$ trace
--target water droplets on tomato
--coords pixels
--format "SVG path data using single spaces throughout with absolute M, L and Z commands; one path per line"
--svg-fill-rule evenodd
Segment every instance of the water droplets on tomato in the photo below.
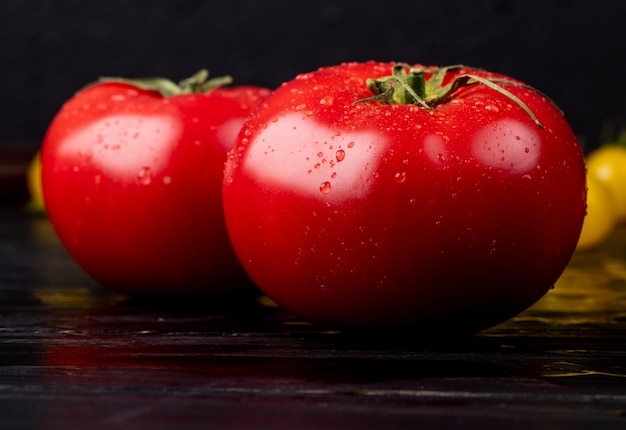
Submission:
M 345 151 L 341 149 L 340 149 L 336 151 L 336 158 L 337 162 L 341 162 L 345 157 Z
M 310 79 L 313 75 L 312 73 L 301 73 L 296 76 L 295 79 L 300 80 L 306 80 Z
M 319 100 L 319 104 L 325 106 L 332 106 L 334 101 L 334 97 L 332 95 L 328 95 Z
M 397 172 L 394 176 L 394 178 L 395 182 L 399 183 L 403 183 L 406 181 L 407 173 L 404 171 L 400 172 Z
M 331 186 L 330 182 L 326 181 L 327 182 L 323 182 L 320 186 L 320 192 L 323 194 L 328 194 L 331 190 Z
M 150 167 L 144 166 L 139 171 L 137 175 L 137 178 L 142 185 L 148 185 L 151 183 L 152 179 L 152 173 Z

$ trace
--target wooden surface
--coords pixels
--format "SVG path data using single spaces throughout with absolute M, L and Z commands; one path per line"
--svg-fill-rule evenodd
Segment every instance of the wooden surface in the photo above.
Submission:
M 512 320 L 467 339 L 426 343 L 406 335 L 397 340 L 391 332 L 386 341 L 321 330 L 252 298 L 239 301 L 150 302 L 127 299 L 104 290 L 80 270 L 62 248 L 47 220 L 14 207 L 0 207 L 0 429 L 325 429 L 595 429 L 626 429 L 626 229 L 622 228 L 597 251 L 577 254 L 554 290 L 532 308 Z

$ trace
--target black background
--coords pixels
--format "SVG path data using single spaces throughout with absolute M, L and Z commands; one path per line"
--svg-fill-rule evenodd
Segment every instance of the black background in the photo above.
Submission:
M 616 131 L 626 119 L 625 62 L 626 23 L 626 2 L 563 0 L 526 1 L 500 0 L 461 1 L 311 1 L 281 0 L 269 1 L 151 0 L 1 0 L 0 5 L 0 141 L 40 141 L 50 120 L 65 100 L 84 85 L 103 75 L 133 77 L 163 75 L 178 81 L 205 67 L 215 76 L 230 73 L 238 84 L 254 84 L 273 88 L 299 73 L 346 61 L 375 60 L 444 65 L 461 63 L 514 76 L 548 94 L 562 108 L 587 151 Z

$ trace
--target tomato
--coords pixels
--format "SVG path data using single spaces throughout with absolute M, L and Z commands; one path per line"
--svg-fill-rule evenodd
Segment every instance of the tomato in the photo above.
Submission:
M 609 190 L 611 194 L 614 207 L 620 220 L 626 220 L 626 147 L 613 144 L 605 144 L 591 152 L 587 158 L 587 167 L 589 176 L 604 184 Z
M 233 253 L 224 224 L 221 200 L 221 188 L 224 162 L 242 123 L 250 112 L 270 91 L 263 88 L 242 86 L 206 88 L 211 83 L 200 73 L 179 87 L 167 80 L 141 80 L 137 81 L 107 80 L 81 90 L 64 105 L 52 121 L 46 134 L 42 150 L 42 177 L 44 197 L 49 218 L 65 247 L 84 270 L 106 287 L 128 294 L 179 295 L 227 292 L 249 285 L 248 279 Z
M 577 250 L 584 250 L 592 248 L 604 241 L 612 231 L 617 223 L 618 215 L 612 196 L 610 189 L 602 182 L 592 175 L 587 177 L 587 212 L 577 246 Z
M 278 87 L 245 122 L 226 163 L 223 194 L 226 224 L 236 253 L 254 282 L 277 304 L 314 323 L 345 329 L 370 330 L 407 327 L 422 334 L 438 331 L 470 333 L 510 318 L 536 301 L 556 282 L 574 252 L 585 214 L 585 167 L 581 147 L 560 110 L 542 94 L 509 77 L 463 67 L 427 69 L 387 63 L 369 62 L 336 65 L 300 75 Z

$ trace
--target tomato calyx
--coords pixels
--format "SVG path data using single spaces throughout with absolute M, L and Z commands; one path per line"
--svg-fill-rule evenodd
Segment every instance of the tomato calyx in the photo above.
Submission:
M 111 77 L 101 77 L 96 83 L 116 82 L 128 84 L 143 90 L 157 91 L 165 98 L 186 94 L 196 94 L 205 93 L 215 88 L 227 85 L 233 82 L 232 77 L 228 75 L 209 79 L 209 73 L 207 69 L 202 69 L 188 78 L 184 79 L 177 83 L 163 77 L 151 77 L 132 79 L 133 78 Z
M 368 78 L 365 83 L 374 96 L 358 100 L 353 103 L 377 101 L 389 104 L 416 104 L 428 110 L 432 110 L 441 104 L 450 101 L 459 89 L 478 84 L 482 84 L 507 97 L 518 105 L 528 114 L 538 127 L 544 128 L 535 115 L 523 101 L 499 84 L 504 83 L 525 87 L 529 87 L 513 80 L 503 79 L 487 78 L 473 74 L 461 74 L 457 76 L 450 82 L 444 85 L 444 78 L 448 72 L 467 67 L 462 65 L 455 65 L 432 68 L 416 68 L 403 63 L 396 63 L 392 68 L 392 75 L 376 78 Z

